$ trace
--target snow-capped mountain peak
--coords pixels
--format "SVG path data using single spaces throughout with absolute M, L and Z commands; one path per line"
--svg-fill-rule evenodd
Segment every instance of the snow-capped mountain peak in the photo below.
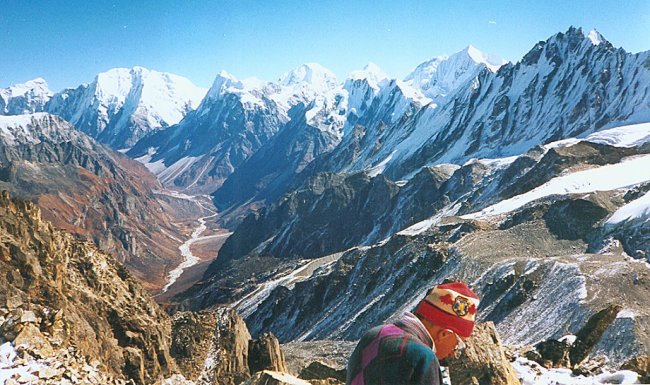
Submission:
M 378 89 L 379 87 L 379 83 L 384 80 L 389 79 L 389 77 L 379 66 L 374 63 L 370 62 L 363 69 L 359 70 L 352 71 L 348 76 L 349 80 L 366 80 L 371 87 Z
M 495 72 L 503 65 L 507 63 L 507 61 L 495 55 L 483 53 L 474 46 L 470 45 L 460 52 L 467 54 L 475 63 L 481 63 L 485 65 L 490 71 Z
M 8 92 L 13 96 L 21 96 L 33 91 L 33 95 L 46 96 L 51 96 L 52 94 L 45 79 L 38 77 L 22 84 L 17 84 L 7 88 Z
M 92 83 L 83 85 L 75 89 L 67 89 L 55 95 L 46 106 L 47 111 L 62 117 L 100 141 L 119 148 L 129 147 L 150 131 L 178 123 L 188 112 L 197 107 L 207 90 L 196 86 L 187 79 L 173 74 L 160 72 L 141 67 L 114 68 L 97 75 Z
M 567 56 L 572 56 L 581 55 L 584 51 L 596 46 L 600 48 L 602 46 L 608 47 L 612 45 L 597 31 L 595 29 L 586 34 L 583 31 L 581 27 L 570 27 L 566 32 L 553 35 L 540 46 L 538 45 L 538 50 L 544 47 L 545 50 L 551 49 L 564 57 Z M 536 50 L 534 49 L 531 53 L 535 54 Z
M 39 77 L 21 84 L 13 85 L 5 89 L 0 89 L 0 115 L 15 115 L 42 111 L 47 102 L 53 95 L 46 82 L 43 78 Z
M 593 45 L 597 45 L 601 44 L 605 40 L 601 34 L 595 29 L 592 29 L 588 34 L 588 38 L 589 38 Z
M 225 70 L 221 70 L 217 75 L 216 80 L 215 78 L 215 83 L 219 81 L 219 80 L 226 81 L 234 82 L 238 82 L 238 80 L 236 76 Z
M 476 76 L 485 65 L 491 72 L 496 72 L 506 61 L 496 56 L 484 53 L 470 45 L 465 49 L 450 56 L 439 56 L 420 64 L 404 79 L 405 83 L 419 90 L 430 99 L 438 101 L 448 95 L 470 79 Z
M 284 86 L 291 86 L 306 83 L 311 85 L 315 88 L 325 90 L 332 89 L 338 86 L 338 82 L 334 73 L 328 69 L 317 63 L 305 63 L 286 73 L 279 79 L 279 83 Z
M 232 74 L 224 70 L 221 70 L 216 77 L 211 87 L 206 96 L 206 100 L 209 99 L 213 99 L 224 93 L 224 91 L 231 87 L 239 89 L 243 88 L 242 83 Z
M 99 74 L 95 77 L 95 96 L 102 101 L 117 103 L 123 103 L 130 90 L 132 85 L 131 70 L 126 68 L 115 68 Z

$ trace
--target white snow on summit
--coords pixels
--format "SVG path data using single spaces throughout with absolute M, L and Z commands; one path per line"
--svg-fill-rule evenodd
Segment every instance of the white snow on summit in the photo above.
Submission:
M 356 70 L 351 72 L 348 77 L 349 80 L 366 80 L 371 87 L 375 89 L 379 89 L 379 83 L 385 80 L 389 79 L 389 77 L 379 66 L 374 63 L 370 62 L 361 70 Z
M 591 40 L 592 44 L 597 46 L 597 45 L 601 44 L 604 40 L 603 36 L 595 29 L 592 29 L 588 34 L 588 38 Z
M 23 96 L 30 92 L 37 96 L 50 97 L 52 93 L 49 88 L 46 81 L 43 78 L 39 77 L 21 84 L 13 85 L 3 90 L 1 94 L 11 97 Z
M 496 72 L 506 61 L 493 55 L 485 54 L 471 45 L 463 50 L 450 56 L 443 55 L 432 59 L 417 66 L 410 74 L 405 77 L 404 81 L 408 84 L 420 90 L 428 97 L 434 100 L 440 100 L 477 75 L 483 66 L 487 67 L 491 72 Z
M 4 89 L 0 89 L 0 114 L 14 114 L 31 113 L 41 111 L 47 101 L 51 98 L 53 94 L 44 79 L 39 77 L 21 84 L 16 84 Z M 13 99 L 22 99 L 21 107 L 11 105 Z
M 140 67 L 135 67 L 131 69 L 123 68 L 116 68 L 99 74 L 96 79 L 95 95 L 105 106 L 118 107 L 132 105 L 133 109 L 143 114 L 152 127 L 159 127 L 163 125 L 172 125 L 178 123 L 184 116 L 188 108 L 193 109 L 197 107 L 207 90 L 197 87 L 187 79 L 173 74 L 159 72 Z
M 130 146 L 148 132 L 178 123 L 189 112 L 197 107 L 207 91 L 194 85 L 186 78 L 172 74 L 159 72 L 141 67 L 115 68 L 97 75 L 92 83 L 82 85 L 74 89 L 67 89 L 53 96 L 46 108 L 48 112 L 58 115 L 67 120 L 83 131 L 94 137 L 119 148 Z
M 489 54 L 484 53 L 473 46 L 469 45 L 465 50 L 468 56 L 473 59 L 477 63 L 481 63 L 485 65 L 493 72 L 497 72 L 499 68 L 507 63 L 507 61 L 495 55 Z
M 279 79 L 280 84 L 286 86 L 296 85 L 302 83 L 307 83 L 318 89 L 325 91 L 337 87 L 338 82 L 334 73 L 328 69 L 317 63 L 305 63 L 286 73 Z

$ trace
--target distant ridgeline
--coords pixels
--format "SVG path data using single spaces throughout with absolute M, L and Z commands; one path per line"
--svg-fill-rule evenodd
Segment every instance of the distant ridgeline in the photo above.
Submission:
M 152 290 L 161 288 L 166 273 L 180 264 L 178 248 L 186 237 L 188 212 L 156 197 L 155 190 L 171 189 L 190 195 L 208 195 L 219 210 L 218 224 L 233 231 L 198 283 L 173 299 L 175 309 L 199 310 L 225 304 L 242 313 L 253 336 L 272 330 L 282 342 L 359 338 L 367 328 L 413 307 L 427 287 L 447 279 L 464 280 L 482 297 L 479 320 L 493 322 L 507 345 L 533 344 L 575 333 L 577 345 L 560 347 L 564 362 L 547 364 L 543 346 L 528 355 L 545 364 L 577 368 L 603 353 L 613 367 L 650 351 L 650 310 L 645 304 L 650 296 L 650 51 L 634 54 L 615 47 L 597 32 L 572 28 L 537 43 L 518 63 L 506 63 L 471 46 L 458 53 L 424 62 L 403 80 L 392 79 L 372 63 L 339 82 L 332 72 L 315 63 L 301 65 L 274 82 L 237 78 L 222 70 L 209 90 L 197 88 L 184 78 L 140 68 L 111 70 L 98 75 L 92 83 L 54 94 L 42 78 L 0 90 L 0 115 L 0 136 L 0 187 L 38 203 L 46 219 L 113 254 Z M 143 376 L 171 373 L 164 364 L 143 368 Z M 116 338 L 124 351 L 134 341 Z

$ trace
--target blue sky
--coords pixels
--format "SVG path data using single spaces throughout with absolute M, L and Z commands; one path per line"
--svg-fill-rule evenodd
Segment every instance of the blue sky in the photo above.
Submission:
M 350 72 L 372 60 L 392 76 L 403 77 L 419 63 L 441 54 L 452 54 L 471 44 L 483 51 L 517 62 L 537 41 L 567 30 L 570 25 L 583 27 L 586 32 L 595 27 L 612 43 L 631 52 L 650 50 L 650 1 L 584 1 L 580 0 L 510 1 L 334 1 L 251 1 L 245 0 L 223 1 L 167 1 L 0 0 L 0 88 L 40 76 L 46 79 L 54 91 L 92 81 L 95 75 L 110 68 L 140 66 L 186 76 L 198 85 L 208 87 L 222 68 L 241 78 L 252 76 L 274 81 L 283 73 L 305 62 L 317 62 L 334 71 L 341 81 Z

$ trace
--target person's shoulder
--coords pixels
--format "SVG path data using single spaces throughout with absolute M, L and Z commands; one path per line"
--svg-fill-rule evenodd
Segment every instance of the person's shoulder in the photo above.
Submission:
M 361 337 L 359 341 L 359 345 L 365 345 L 379 336 L 380 333 L 383 326 L 384 325 L 380 325 L 372 328 L 366 331 L 366 333 Z
M 379 335 L 384 325 L 378 325 L 380 326 L 371 327 L 373 328 L 367 330 L 365 334 L 364 334 L 362 338 L 370 338 L 370 339 L 374 338 Z
M 433 350 L 415 338 L 408 338 L 405 347 L 407 354 L 413 359 L 426 362 L 436 361 L 437 364 L 437 359 Z

